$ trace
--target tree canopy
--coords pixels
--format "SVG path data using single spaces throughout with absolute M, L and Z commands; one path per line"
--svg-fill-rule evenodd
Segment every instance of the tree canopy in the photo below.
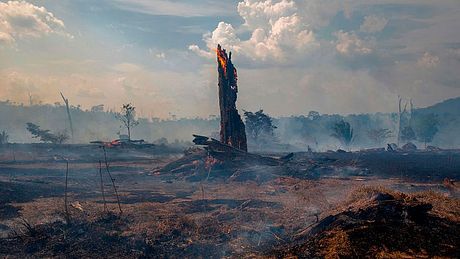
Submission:
M 353 130 L 353 129 L 349 123 L 343 120 L 340 120 L 335 123 L 332 128 L 334 132 L 330 135 L 332 136 L 339 140 L 342 144 L 348 147 L 353 140 L 354 135 Z
M 33 138 L 37 138 L 41 141 L 46 143 L 61 144 L 68 140 L 69 136 L 66 131 L 59 132 L 55 133 L 51 133 L 50 130 L 44 130 L 40 128 L 40 126 L 30 122 L 29 122 L 25 125 L 27 125 L 27 129 L 33 136 Z
M 271 117 L 263 112 L 262 109 L 256 112 L 244 111 L 245 121 L 246 127 L 246 131 L 249 137 L 251 138 L 256 142 L 258 142 L 261 136 L 270 136 L 270 137 L 274 135 L 274 131 L 277 127 L 273 125 L 273 121 Z
M 415 117 L 414 118 L 414 126 L 417 137 L 418 140 L 425 143 L 425 147 L 427 145 L 426 144 L 431 142 L 438 131 L 439 122 L 438 118 L 436 114 L 431 113 L 429 114 L 420 114 Z

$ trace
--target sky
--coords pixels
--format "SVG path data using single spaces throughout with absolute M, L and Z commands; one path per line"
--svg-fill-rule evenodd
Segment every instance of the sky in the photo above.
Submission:
M 238 108 L 251 111 L 262 109 L 274 117 L 305 114 L 312 110 L 332 114 L 391 112 L 397 111 L 398 96 L 411 99 L 417 107 L 428 106 L 443 100 L 460 96 L 460 0 L 454 0 L 227 0 L 97 0 L 42 0 L 38 1 L 0 1 L 0 100 L 8 100 L 28 105 L 30 99 L 35 103 L 62 103 L 60 91 L 75 105 L 88 109 L 95 105 L 104 104 L 106 108 L 118 110 L 123 103 L 132 103 L 143 117 L 205 117 L 218 114 L 217 83 L 217 68 L 214 50 L 218 44 L 233 52 L 233 63 L 237 67 L 239 84 Z

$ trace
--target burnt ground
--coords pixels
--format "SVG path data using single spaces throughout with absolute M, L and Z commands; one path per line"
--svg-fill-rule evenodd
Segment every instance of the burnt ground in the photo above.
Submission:
M 401 153 L 376 152 L 296 154 L 282 166 L 234 163 L 230 168 L 216 163 L 209 167 L 199 154 L 190 164 L 175 164 L 161 168 L 184 155 L 176 150 L 158 147 L 144 150 L 108 149 L 109 168 L 117 186 L 123 213 L 119 216 L 119 209 L 112 185 L 103 165 L 103 182 L 108 211 L 104 211 L 104 204 L 100 187 L 99 160 L 103 160 L 102 150 L 96 146 L 82 145 L 50 146 L 46 145 L 14 145 L 0 148 L 0 257 L 92 257 L 131 258 L 154 257 L 188 258 L 261 257 L 369 257 L 391 258 L 398 257 L 440 257 L 459 258 L 458 235 L 460 216 L 458 184 L 460 168 L 460 151 Z M 68 223 L 64 212 L 65 164 L 65 157 L 69 162 L 68 197 L 70 219 Z M 452 179 L 453 184 L 445 184 L 444 178 Z

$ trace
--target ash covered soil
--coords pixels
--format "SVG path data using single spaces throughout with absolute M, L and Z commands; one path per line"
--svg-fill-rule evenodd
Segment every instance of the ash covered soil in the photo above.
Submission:
M 275 165 L 257 161 L 238 160 L 222 163 L 206 156 L 203 151 L 191 150 L 186 153 L 159 147 L 144 150 L 122 149 L 107 149 L 109 169 L 117 187 L 120 203 L 119 207 L 110 177 L 106 171 L 102 149 L 86 145 L 68 145 L 64 147 L 44 145 L 15 145 L 0 148 L 0 257 L 19 258 L 65 257 L 140 258 L 221 258 L 262 257 L 339 258 L 398 258 L 429 257 L 459 258 L 460 209 L 459 192 L 460 152 L 452 151 L 397 153 L 380 152 L 328 153 L 297 153 L 281 164 Z M 66 220 L 64 201 L 66 164 L 64 157 L 69 160 L 68 187 L 68 209 L 70 217 Z M 103 186 L 107 209 L 101 191 L 99 159 L 102 163 Z M 287 154 L 272 154 L 278 158 Z

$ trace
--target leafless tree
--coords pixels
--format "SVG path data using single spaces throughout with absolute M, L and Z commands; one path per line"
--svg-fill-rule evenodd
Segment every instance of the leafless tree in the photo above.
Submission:
M 0 131 L 0 145 L 5 144 L 7 144 L 9 139 L 9 136 L 5 130 L 4 129 L 1 133 Z
M 71 133 L 72 143 L 74 140 L 74 130 L 71 116 L 70 111 L 69 104 L 69 100 L 66 98 L 64 96 L 61 91 L 60 94 L 66 106 L 66 110 L 69 122 L 70 129 Z
M 128 135 L 128 139 L 131 140 L 131 129 L 139 124 L 139 123 L 136 119 L 136 112 L 135 107 L 129 103 L 127 104 L 123 104 L 120 113 L 116 114 L 117 119 L 121 121 L 124 127 L 125 126 L 126 127 Z
M 406 98 L 405 100 L 399 96 L 398 97 L 398 132 L 397 141 L 399 146 L 402 136 L 402 132 L 407 126 L 403 119 L 406 114 L 408 116 L 407 121 L 410 121 L 410 117 L 412 116 L 413 108 L 413 103 L 411 98 L 408 102 Z M 408 103 L 410 105 L 410 109 L 408 112 L 407 109 Z M 403 101 L 405 102 L 404 105 L 404 109 L 403 106 Z

